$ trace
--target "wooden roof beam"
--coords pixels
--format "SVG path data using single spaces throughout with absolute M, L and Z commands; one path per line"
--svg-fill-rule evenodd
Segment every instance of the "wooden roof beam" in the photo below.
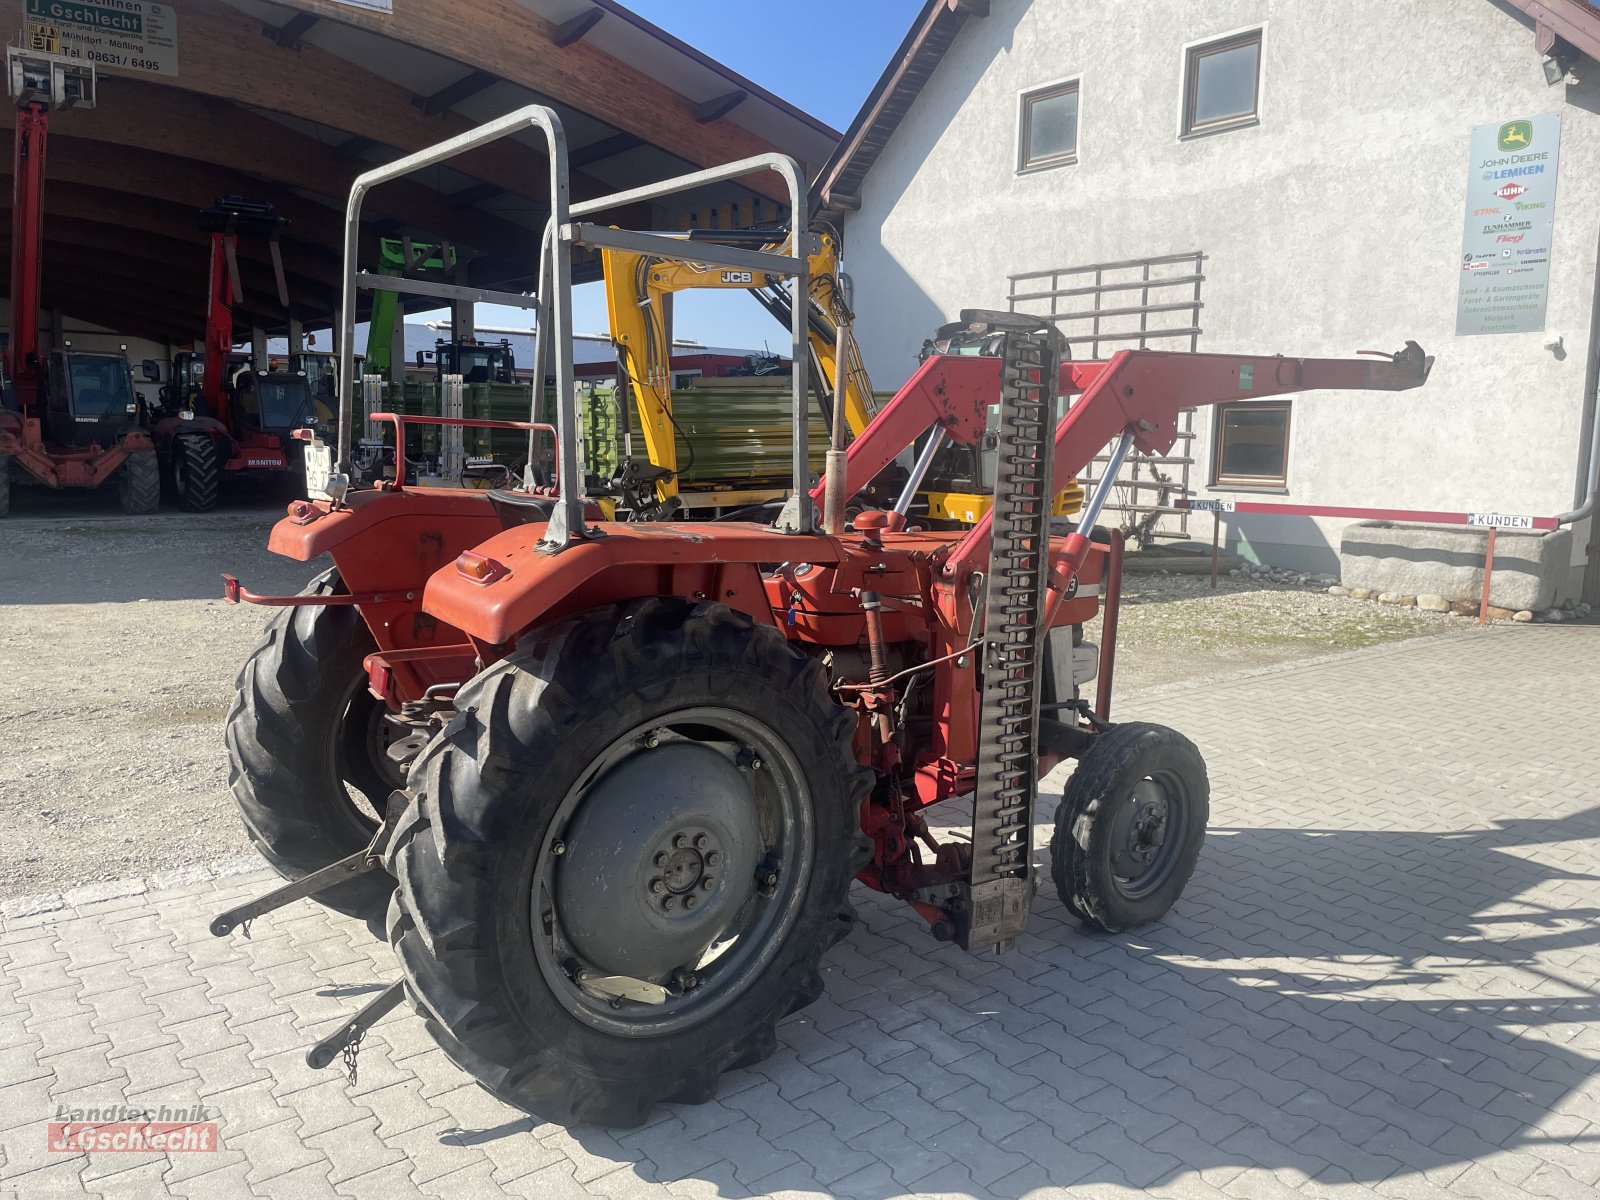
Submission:
M 431 117 L 442 114 L 461 102 L 499 82 L 500 78 L 491 71 L 475 70 L 429 96 L 412 98 L 412 104 L 421 108 L 424 114 Z
M 692 164 L 712 166 L 780 149 L 763 138 L 726 119 L 696 120 L 696 103 L 627 62 L 610 55 L 586 40 L 561 48 L 550 39 L 558 25 L 524 7 L 499 0 L 452 0 L 448 3 L 394 5 L 393 13 L 367 13 L 335 0 L 278 0 L 284 7 L 332 20 L 494 72 L 501 78 L 579 110 L 598 121 L 661 146 Z M 751 176 L 746 185 L 760 194 L 787 203 L 786 187 L 771 171 Z M 491 39 L 480 36 L 484 28 L 496 31 Z
M 557 25 L 550 33 L 550 39 L 556 46 L 564 48 L 579 42 L 598 24 L 605 14 L 603 9 L 595 8 L 579 14 Z
M 699 123 L 704 124 L 722 118 L 748 98 L 748 94 L 739 88 L 701 103 L 695 108 L 695 120 Z
M 275 181 L 329 199 L 341 212 L 357 168 L 339 161 L 330 147 L 235 104 L 219 100 L 199 101 L 174 88 L 131 78 L 109 76 L 101 80 L 96 108 L 63 112 L 52 121 L 52 133 L 126 146 L 210 163 L 260 180 Z M 388 216 L 435 237 L 478 249 L 534 259 L 536 233 L 488 213 L 451 211 L 446 196 L 414 180 L 399 179 L 372 190 L 364 205 L 375 217 Z
M 281 50 L 261 36 L 262 22 L 220 0 L 186 0 L 174 9 L 180 42 L 205 51 L 185 58 L 180 76 L 162 78 L 159 85 L 179 93 L 232 101 L 256 109 L 302 118 L 313 116 L 321 124 L 348 136 L 363 135 L 374 145 L 409 153 L 471 128 L 473 123 L 451 112 L 430 118 L 413 105 L 410 90 L 305 41 L 297 50 Z M 522 142 L 510 141 L 457 157 L 451 165 L 466 174 L 535 201 L 546 202 L 548 169 L 542 151 Z M 613 189 L 575 171 L 572 183 L 575 198 L 592 198 Z M 22 37 L 22 13 L 0 10 L 0 33 L 15 41 Z M 307 97 L 316 97 L 315 111 L 307 109 Z
M 628 133 L 619 133 L 569 152 L 569 165 L 574 169 L 586 167 L 630 151 L 646 144 L 642 138 Z
M 300 47 L 300 39 L 321 20 L 313 14 L 299 13 L 292 16 L 279 28 L 264 26 L 262 31 L 265 36 L 271 39 L 280 47 L 297 51 Z
M 490 183 L 480 183 L 449 194 L 449 206 L 453 209 L 469 208 L 485 200 L 505 194 L 505 190 L 497 185 Z

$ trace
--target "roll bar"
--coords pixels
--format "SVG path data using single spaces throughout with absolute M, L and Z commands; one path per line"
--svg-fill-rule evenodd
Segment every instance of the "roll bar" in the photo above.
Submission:
M 530 422 L 536 418 L 543 373 L 553 347 L 557 411 L 559 500 L 540 548 L 554 553 L 574 540 L 598 534 L 584 525 L 584 477 L 580 462 L 573 354 L 571 252 L 575 245 L 616 248 L 672 260 L 711 264 L 733 270 L 755 270 L 794 277 L 798 298 L 808 294 L 808 256 L 816 251 L 816 236 L 797 225 L 804 221 L 806 193 L 798 164 L 786 155 L 768 153 L 571 205 L 566 137 L 558 115 L 547 107 L 531 104 L 460 135 L 362 174 L 353 183 L 346 211 L 339 352 L 340 414 L 337 453 L 338 470 L 348 471 L 354 414 L 354 336 L 359 272 L 357 262 L 361 207 L 366 194 L 374 187 L 532 127 L 544 132 L 550 166 L 550 213 L 540 240 L 539 292 L 525 305 L 537 311 L 535 361 L 542 379 L 535 384 Z M 574 220 L 580 217 L 753 174 L 771 170 L 782 177 L 788 191 L 792 225 L 789 256 L 694 240 L 685 235 L 631 232 Z M 792 305 L 791 336 L 794 487 L 777 523 L 784 532 L 807 533 L 812 530 L 808 434 L 809 396 L 806 304 Z M 404 282 L 383 284 L 404 292 Z M 435 284 L 428 295 L 446 291 Z M 464 298 L 475 289 L 460 288 Z

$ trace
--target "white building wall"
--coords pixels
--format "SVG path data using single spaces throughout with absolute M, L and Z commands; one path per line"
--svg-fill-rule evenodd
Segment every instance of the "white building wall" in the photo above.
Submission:
M 1198 250 L 1206 254 L 1201 350 L 1336 356 L 1418 340 L 1439 361 L 1426 388 L 1408 394 L 1313 394 L 1294 402 L 1287 496 L 1211 488 L 1211 415 L 1197 417 L 1192 484 L 1198 496 L 1301 503 L 1554 514 L 1572 507 L 1580 469 L 1600 221 L 1600 78 L 1552 88 L 1545 84 L 1529 26 L 1494 0 L 1344 0 L 1328 6 L 1297 0 L 1122 0 L 1112 7 L 1065 0 L 993 0 L 991 16 L 970 20 L 865 181 L 861 210 L 846 219 L 847 268 L 855 281 L 859 336 L 877 387 L 896 386 L 909 375 L 924 337 L 963 306 L 1006 307 L 1007 274 Z M 1548 112 L 1563 115 L 1547 334 L 1454 336 L 1472 127 Z M 1259 126 L 1180 141 L 1184 45 L 1260 25 L 1265 27 Z M 1016 173 L 1019 92 L 1073 76 L 1081 79 L 1078 163 L 1025 175 Z M 1230 521 L 1265 560 L 1330 567 L 1344 520 L 1234 516 Z M 1551 333 L 1564 336 L 1564 357 L 1543 347 Z M 1210 538 L 1208 519 L 1195 515 L 1190 534 Z

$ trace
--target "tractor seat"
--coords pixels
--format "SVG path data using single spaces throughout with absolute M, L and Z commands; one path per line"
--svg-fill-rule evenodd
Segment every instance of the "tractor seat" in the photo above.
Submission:
M 486 493 L 491 505 L 503 528 L 507 529 L 526 524 L 548 522 L 555 507 L 555 498 L 502 489 L 491 489 Z
M 505 489 L 491 489 L 485 493 L 503 528 L 507 529 L 526 524 L 549 522 L 557 502 L 555 497 Z M 600 522 L 607 519 L 605 511 L 592 499 L 586 498 L 584 502 L 584 518 L 586 522 Z

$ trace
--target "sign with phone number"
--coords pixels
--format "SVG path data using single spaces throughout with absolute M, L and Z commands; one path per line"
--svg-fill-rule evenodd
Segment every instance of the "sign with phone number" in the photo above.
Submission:
M 146 0 L 25 0 L 25 46 L 30 52 L 52 54 L 87 63 L 98 69 L 177 77 L 178 69 L 177 14 L 172 5 L 151 3 Z

